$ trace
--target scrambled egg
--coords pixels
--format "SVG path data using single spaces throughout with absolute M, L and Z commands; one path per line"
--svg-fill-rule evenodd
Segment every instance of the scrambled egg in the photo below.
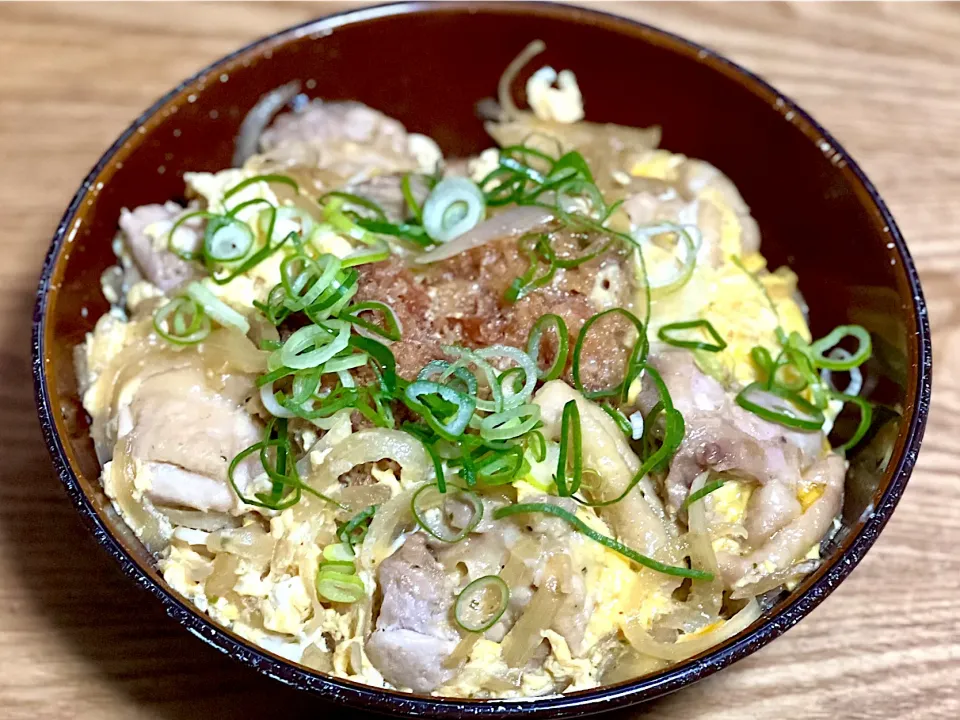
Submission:
M 764 346 L 775 355 L 780 350 L 775 331 L 780 326 L 788 334 L 794 330 L 809 341 L 810 337 L 802 311 L 795 298 L 796 276 L 784 267 L 773 273 L 766 272 L 764 259 L 757 253 L 745 254 L 743 245 L 744 227 L 740 216 L 718 189 L 708 184 L 696 190 L 694 199 L 673 219 L 680 224 L 705 227 L 704 219 L 712 219 L 711 226 L 719 227 L 719 237 L 711 239 L 702 237 L 691 279 L 676 291 L 654 299 L 650 335 L 654 337 L 662 325 L 701 318 L 708 319 L 727 344 L 727 349 L 717 353 L 697 352 L 696 356 L 701 369 L 725 384 L 745 385 L 758 379 L 757 370 L 750 359 L 750 350 L 757 345 Z M 673 181 L 679 180 L 680 167 L 689 160 L 682 155 L 656 150 L 646 154 L 630 171 L 634 176 Z M 645 253 L 648 273 L 654 283 L 659 279 L 675 277 L 677 270 L 676 252 L 652 246 Z M 644 301 L 642 292 L 637 303 L 642 307 Z

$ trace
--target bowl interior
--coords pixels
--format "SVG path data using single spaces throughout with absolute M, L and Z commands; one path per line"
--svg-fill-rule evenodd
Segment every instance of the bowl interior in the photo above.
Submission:
M 659 124 L 664 128 L 662 147 L 706 160 L 723 170 L 739 188 L 761 227 L 763 251 L 773 267 L 786 263 L 798 274 L 815 336 L 845 322 L 862 324 L 872 332 L 877 351 L 867 373 L 873 399 L 891 409 L 880 414 L 891 421 L 853 456 L 841 530 L 830 544 L 826 564 L 767 614 L 767 628 L 727 645 L 736 649 L 683 664 L 662 676 L 625 687 L 636 700 L 672 689 L 754 649 L 796 621 L 848 572 L 836 563 L 843 554 L 855 564 L 903 489 L 906 446 L 919 443 L 918 399 L 926 386 L 927 338 L 919 313 L 922 303 L 908 256 L 892 222 L 855 166 L 814 123 L 773 90 L 717 56 L 658 31 L 604 15 L 572 8 L 485 3 L 469 9 L 455 5 L 360 11 L 282 34 L 228 58 L 177 89 L 118 141 L 93 172 L 68 212 L 48 262 L 37 312 L 42 366 L 38 387 L 56 431 L 54 453 L 70 464 L 62 472 L 78 503 L 105 534 L 101 538 L 140 567 L 129 570 L 165 597 L 169 593 L 146 552 L 120 521 L 100 489 L 97 464 L 73 374 L 72 351 L 108 307 L 100 293 L 100 273 L 114 261 L 111 246 L 121 208 L 183 196 L 182 172 L 228 168 L 240 120 L 263 92 L 299 78 L 311 96 L 327 99 L 356 99 L 399 119 L 408 129 L 433 136 L 449 156 L 472 154 L 491 146 L 475 113 L 477 100 L 494 95 L 501 69 L 534 37 L 545 40 L 548 50 L 536 63 L 574 70 L 584 94 L 588 119 L 640 126 Z M 614 695 L 592 692 L 579 707 L 597 709 Z M 283 671 L 289 681 L 307 685 L 305 673 Z

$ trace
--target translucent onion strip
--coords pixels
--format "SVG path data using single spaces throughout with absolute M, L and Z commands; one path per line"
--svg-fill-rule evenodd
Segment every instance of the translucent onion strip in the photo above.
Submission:
M 647 631 L 634 622 L 626 623 L 623 627 L 624 635 L 634 648 L 645 655 L 674 662 L 678 662 L 699 654 L 728 640 L 745 630 L 761 617 L 762 611 L 756 599 L 751 599 L 747 605 L 716 630 L 699 634 L 688 640 L 671 643 L 660 642 L 652 638 Z

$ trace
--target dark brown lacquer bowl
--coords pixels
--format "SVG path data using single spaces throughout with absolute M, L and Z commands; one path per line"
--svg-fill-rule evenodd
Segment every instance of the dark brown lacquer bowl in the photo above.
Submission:
M 867 178 L 837 142 L 803 111 L 763 81 L 712 52 L 651 27 L 588 9 L 521 3 L 398 4 L 348 12 L 281 32 L 228 56 L 177 87 L 151 107 L 107 150 L 74 197 L 57 231 L 43 269 L 34 318 L 34 371 L 39 415 L 55 467 L 75 505 L 100 542 L 134 580 L 157 597 L 171 616 L 206 642 L 271 678 L 358 709 L 438 718 L 521 715 L 558 718 L 598 712 L 653 699 L 706 676 L 767 644 L 807 615 L 848 575 L 876 539 L 902 494 L 917 456 L 929 403 L 932 353 L 926 311 L 914 265 L 891 215 Z M 611 687 L 529 701 L 441 699 L 380 690 L 320 675 L 251 645 L 188 606 L 165 584 L 149 555 L 114 512 L 98 481 L 99 468 L 74 379 L 71 352 L 106 309 L 98 277 L 115 260 L 110 249 L 121 209 L 182 196 L 184 171 L 215 171 L 229 166 L 238 125 L 262 93 L 297 78 L 319 99 L 357 99 L 436 139 L 448 155 L 472 155 L 491 145 L 474 113 L 477 100 L 493 95 L 502 69 L 535 37 L 546 41 L 545 64 L 574 69 L 586 98 L 588 119 L 638 126 L 662 125 L 664 148 L 709 161 L 732 177 L 758 220 L 771 268 L 785 263 L 798 273 L 816 336 L 842 323 L 860 323 L 872 332 L 875 350 L 865 378 L 871 399 L 878 404 L 872 433 L 853 451 L 841 529 L 824 551 L 824 564 L 738 637 L 668 670 Z

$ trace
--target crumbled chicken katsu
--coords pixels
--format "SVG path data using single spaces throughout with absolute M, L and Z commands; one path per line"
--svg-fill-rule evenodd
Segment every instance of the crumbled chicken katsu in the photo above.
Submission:
M 592 688 L 680 662 L 748 629 L 774 597 L 814 569 L 844 501 L 845 450 L 854 447 L 870 425 L 869 403 L 834 388 L 825 369 L 847 370 L 858 392 L 871 338 L 860 326 L 843 326 L 822 340 L 812 340 L 790 270 L 768 271 L 748 204 L 724 173 L 700 160 L 658 149 L 660 131 L 584 121 L 584 94 L 571 71 L 540 68 L 526 84 L 531 112 L 516 109 L 509 88 L 521 65 L 539 51 L 536 43 L 505 73 L 498 99 L 482 105 L 495 146 L 474 158 L 444 158 L 436 143 L 362 103 L 307 100 L 294 82 L 264 96 L 245 121 L 236 149 L 242 167 L 185 175 L 189 208 L 165 201 L 121 212 L 116 266 L 103 275 L 104 293 L 113 306 L 75 354 L 108 497 L 151 553 L 172 590 L 248 641 L 316 671 L 372 685 L 437 696 L 523 698 Z M 838 412 L 852 402 L 864 414 L 856 433 L 834 451 L 827 440 Z

